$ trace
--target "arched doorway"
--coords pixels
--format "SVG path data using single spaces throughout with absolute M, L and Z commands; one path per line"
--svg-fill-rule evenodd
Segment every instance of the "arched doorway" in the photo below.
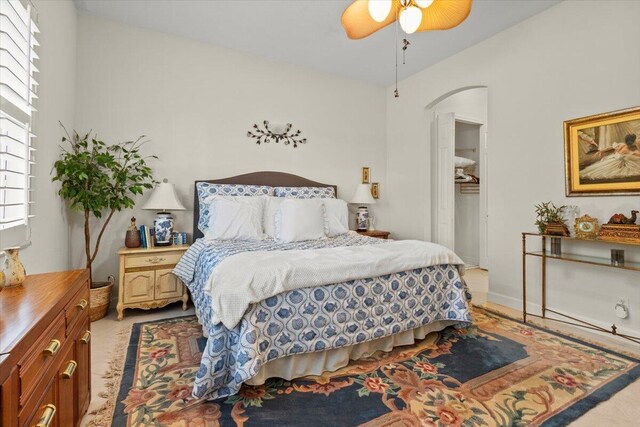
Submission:
M 488 109 L 487 86 L 469 86 L 450 91 L 437 98 L 427 105 L 426 110 L 431 132 L 430 144 L 431 188 L 431 215 L 430 228 L 431 240 L 448 247 L 457 252 L 468 266 L 489 269 L 488 244 L 488 169 L 489 165 L 488 136 Z

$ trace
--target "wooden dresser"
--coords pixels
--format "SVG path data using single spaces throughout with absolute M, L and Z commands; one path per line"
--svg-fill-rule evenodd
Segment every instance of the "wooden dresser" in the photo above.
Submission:
M 69 427 L 77 426 L 89 406 L 91 373 L 90 362 L 89 279 L 88 269 L 28 276 L 22 287 L 5 289 L 0 292 L 0 427 L 32 426 Z

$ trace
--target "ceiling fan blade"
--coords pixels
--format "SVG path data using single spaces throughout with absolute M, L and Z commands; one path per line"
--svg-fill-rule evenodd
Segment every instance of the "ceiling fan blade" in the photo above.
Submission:
M 391 10 L 385 20 L 381 22 L 376 22 L 371 16 L 368 9 L 368 0 L 356 0 L 343 12 L 341 21 L 347 35 L 351 39 L 361 39 L 366 37 L 394 22 L 396 19 L 400 6 L 399 0 L 393 0 Z
M 434 0 L 432 4 L 422 12 L 423 15 L 421 24 L 416 31 L 444 30 L 452 28 L 463 22 L 468 16 L 471 10 L 472 0 Z

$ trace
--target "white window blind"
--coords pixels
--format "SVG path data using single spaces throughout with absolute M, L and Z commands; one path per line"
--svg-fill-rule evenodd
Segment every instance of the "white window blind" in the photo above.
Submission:
M 35 65 L 38 59 L 36 51 L 38 44 L 35 36 L 39 31 L 33 19 L 34 12 L 30 3 L 24 3 L 19 0 L 0 0 L 0 240 L 3 247 L 22 243 L 28 240 L 28 230 L 29 220 L 33 215 L 33 190 L 32 185 L 35 160 L 34 136 L 31 130 L 35 111 L 34 104 L 37 97 L 37 82 L 34 77 L 38 71 Z

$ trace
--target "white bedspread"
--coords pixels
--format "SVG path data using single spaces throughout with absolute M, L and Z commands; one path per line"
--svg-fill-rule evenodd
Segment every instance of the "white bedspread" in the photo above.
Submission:
M 369 278 L 437 265 L 458 265 L 462 275 L 464 269 L 462 260 L 452 251 L 440 245 L 422 241 L 404 240 L 378 245 L 354 246 L 305 250 L 263 251 L 246 252 L 230 256 L 219 263 L 214 269 L 207 282 L 205 290 L 211 297 L 214 323 L 222 322 L 227 328 L 232 329 L 237 325 L 250 305 L 286 291 L 302 288 L 326 285 L 352 280 Z

